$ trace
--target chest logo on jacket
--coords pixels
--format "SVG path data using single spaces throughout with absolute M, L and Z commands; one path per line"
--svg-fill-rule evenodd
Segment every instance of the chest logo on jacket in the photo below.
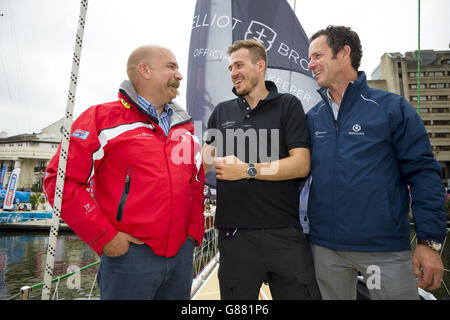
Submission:
M 138 139 L 151 139 L 149 140 L 153 139 L 154 135 L 149 133 L 147 133 L 143 132 L 145 133 L 140 133 L 133 136 L 133 138 Z
M 354 124 L 352 128 L 354 132 L 359 132 L 361 130 L 361 126 L 358 124 Z
M 90 132 L 80 129 L 76 129 L 72 134 L 73 137 L 79 138 L 83 140 L 86 140 L 88 136 L 90 133 Z
M 354 131 L 351 131 L 347 134 L 352 135 L 365 135 L 365 133 L 360 131 L 362 128 L 360 124 L 355 124 L 352 126 L 352 130 Z
M 314 134 L 316 138 L 321 138 L 326 136 L 327 132 L 328 131 L 315 131 Z

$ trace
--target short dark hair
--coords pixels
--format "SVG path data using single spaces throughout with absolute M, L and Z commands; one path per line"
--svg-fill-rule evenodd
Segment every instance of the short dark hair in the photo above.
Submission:
M 360 65 L 361 60 L 362 56 L 362 48 L 360 40 L 358 34 L 349 28 L 351 27 L 329 25 L 326 29 L 320 30 L 313 35 L 310 40 L 311 42 L 317 38 L 323 35 L 327 36 L 327 44 L 332 50 L 335 58 L 339 51 L 343 49 L 346 44 L 351 48 L 351 52 L 350 56 L 353 68 L 357 71 Z
M 238 40 L 233 43 L 228 49 L 227 54 L 230 55 L 234 52 L 242 48 L 244 48 L 248 49 L 250 54 L 250 58 L 253 64 L 254 64 L 260 60 L 263 60 L 265 63 L 265 70 L 267 70 L 267 66 L 268 62 L 267 54 L 265 48 L 262 44 L 261 42 L 251 39 L 247 40 Z

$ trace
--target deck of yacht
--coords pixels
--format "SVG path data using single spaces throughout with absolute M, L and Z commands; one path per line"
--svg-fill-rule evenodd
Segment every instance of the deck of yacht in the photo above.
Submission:
M 220 300 L 220 294 L 218 278 L 218 269 L 219 265 L 218 258 L 218 253 L 203 270 L 194 280 L 192 292 L 192 300 Z M 265 284 L 263 284 L 260 291 L 259 296 L 259 300 L 272 300 L 269 287 Z

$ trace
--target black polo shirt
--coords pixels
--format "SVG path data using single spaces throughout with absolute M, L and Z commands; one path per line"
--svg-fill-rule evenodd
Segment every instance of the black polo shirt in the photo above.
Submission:
M 304 111 L 300 101 L 294 96 L 290 94 L 280 94 L 272 81 L 266 81 L 266 87 L 269 93 L 265 100 L 261 100 L 253 111 L 242 97 L 220 103 L 214 109 L 208 122 L 208 129 L 206 143 L 216 147 L 216 156 L 221 157 L 233 154 L 245 163 L 262 163 L 282 159 L 289 156 L 289 150 L 295 148 L 309 148 L 309 134 Z M 247 180 L 229 181 L 217 179 L 217 203 L 215 225 L 219 228 L 274 228 L 294 226 L 299 226 L 299 184 L 302 179 L 295 179 L 280 181 Z

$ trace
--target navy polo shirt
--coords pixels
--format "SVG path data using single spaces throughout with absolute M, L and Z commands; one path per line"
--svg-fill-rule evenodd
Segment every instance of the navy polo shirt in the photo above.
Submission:
M 209 119 L 206 143 L 216 147 L 216 156 L 220 157 L 234 155 L 244 162 L 249 163 L 257 163 L 273 161 L 289 157 L 289 150 L 296 148 L 309 148 L 310 144 L 309 135 L 305 114 L 300 101 L 294 96 L 290 94 L 280 94 L 272 81 L 265 81 L 269 94 L 264 100 L 260 100 L 257 106 L 252 110 L 245 100 L 241 97 L 220 103 L 214 109 Z M 217 203 L 215 225 L 219 228 L 242 228 L 255 229 L 299 226 L 299 184 L 302 179 L 295 179 L 280 181 L 247 180 L 227 181 L 217 179 Z

